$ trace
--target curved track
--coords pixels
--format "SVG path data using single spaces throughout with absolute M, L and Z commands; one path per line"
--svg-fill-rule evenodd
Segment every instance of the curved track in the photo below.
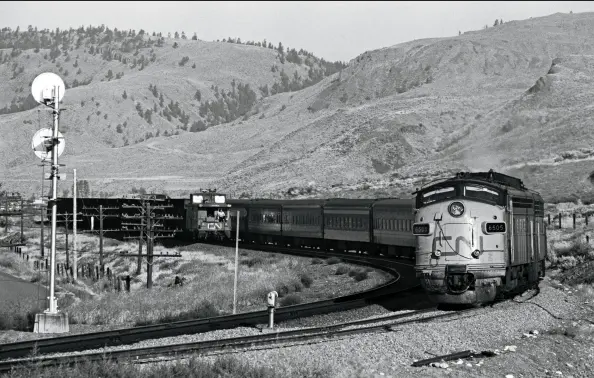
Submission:
M 21 358 L 30 355 L 33 350 L 38 354 L 44 354 L 77 351 L 135 343 L 143 340 L 199 333 L 215 330 L 233 328 L 239 326 L 253 326 L 267 323 L 268 317 L 267 310 L 254 312 L 162 324 L 75 335 L 41 339 L 0 345 L 0 359 Z M 274 319 L 278 322 L 296 318 L 363 307 L 370 304 L 378 303 L 392 308 L 411 309 L 411 296 L 424 295 L 417 290 L 419 286 L 410 263 L 391 259 L 372 257 L 364 255 L 344 254 L 314 250 L 299 250 L 269 246 L 246 245 L 241 248 L 264 250 L 296 255 L 322 257 L 338 256 L 348 262 L 372 266 L 390 273 L 395 277 L 390 282 L 370 290 L 327 300 L 299 305 L 277 308 Z
M 295 345 L 314 340 L 321 341 L 359 334 L 375 332 L 393 332 L 398 327 L 406 324 L 426 322 L 442 319 L 447 319 L 476 309 L 469 309 L 460 311 L 415 318 L 411 317 L 432 311 L 428 309 L 378 318 L 351 322 L 336 325 L 301 329 L 282 332 L 273 332 L 266 334 L 196 342 L 165 345 L 161 346 L 97 352 L 61 356 L 45 357 L 38 357 L 0 362 L 0 372 L 6 372 L 32 363 L 36 366 L 45 367 L 63 365 L 71 365 L 84 361 L 88 362 L 105 360 L 107 358 L 117 360 L 128 360 L 135 363 L 149 362 L 157 357 L 173 356 L 177 358 L 193 353 L 204 355 L 233 352 L 239 349 L 268 347 L 280 344 Z M 382 324 L 373 323 L 390 322 Z

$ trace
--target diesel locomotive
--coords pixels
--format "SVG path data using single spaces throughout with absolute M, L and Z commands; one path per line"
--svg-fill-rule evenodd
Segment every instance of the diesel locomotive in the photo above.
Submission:
M 459 173 L 454 177 L 433 183 L 416 192 L 414 234 L 417 238 L 416 249 L 416 274 L 425 290 L 435 302 L 447 304 L 467 304 L 491 302 L 500 297 L 535 286 L 544 275 L 547 246 L 543 199 L 537 192 L 527 189 L 522 180 L 492 171 L 473 173 Z

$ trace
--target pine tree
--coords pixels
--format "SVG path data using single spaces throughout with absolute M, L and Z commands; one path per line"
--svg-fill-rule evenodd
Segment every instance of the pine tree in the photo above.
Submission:
M 499 21 L 500 20 L 496 19 L 493 26 L 498 26 L 499 25 Z
M 197 40 L 197 38 L 198 40 L 197 35 L 195 31 L 194 34 L 192 38 L 192 40 Z

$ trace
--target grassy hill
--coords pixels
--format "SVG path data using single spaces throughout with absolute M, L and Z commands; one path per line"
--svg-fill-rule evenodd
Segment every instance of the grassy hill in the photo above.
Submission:
M 68 169 L 77 168 L 79 178 L 89 180 L 92 190 L 125 194 L 134 186 L 182 197 L 200 187 L 213 186 L 232 194 L 270 197 L 321 196 L 369 197 L 406 195 L 423 182 L 461 170 L 495 169 L 519 176 L 550 199 L 590 195 L 589 162 L 593 135 L 589 128 L 591 95 L 594 13 L 562 14 L 507 23 L 454 37 L 418 40 L 363 53 L 344 67 L 320 60 L 305 51 L 290 53 L 252 45 L 163 38 L 143 37 L 145 46 L 123 53 L 124 42 L 112 42 L 117 59 L 105 61 L 106 47 L 90 55 L 90 42 L 76 48 L 52 60 L 43 57 L 55 50 L 24 49 L 14 58 L 14 47 L 1 50 L 11 58 L 0 65 L 0 100 L 10 107 L 10 96 L 23 96 L 29 92 L 28 82 L 41 72 L 52 71 L 62 76 L 69 85 L 76 60 L 83 72 L 78 80 L 87 83 L 67 90 L 62 120 L 67 146 L 61 161 Z M 35 131 L 50 124 L 47 111 L 34 109 L 0 115 L 0 131 L 8 137 L 0 141 L 0 155 L 7 188 L 28 192 L 39 189 L 39 166 L 28 146 Z M 58 63 L 71 71 L 68 76 L 56 69 Z M 138 60 L 144 54 L 147 65 L 140 70 Z M 122 77 L 107 80 L 109 70 Z M 145 111 L 152 110 L 149 124 Z M 257 94 L 254 99 L 246 85 Z

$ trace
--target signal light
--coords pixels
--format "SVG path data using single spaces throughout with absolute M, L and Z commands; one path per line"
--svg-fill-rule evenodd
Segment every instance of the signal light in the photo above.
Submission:
M 481 251 L 477 249 L 478 250 L 474 250 L 471 254 L 473 258 L 478 259 L 480 257 Z

